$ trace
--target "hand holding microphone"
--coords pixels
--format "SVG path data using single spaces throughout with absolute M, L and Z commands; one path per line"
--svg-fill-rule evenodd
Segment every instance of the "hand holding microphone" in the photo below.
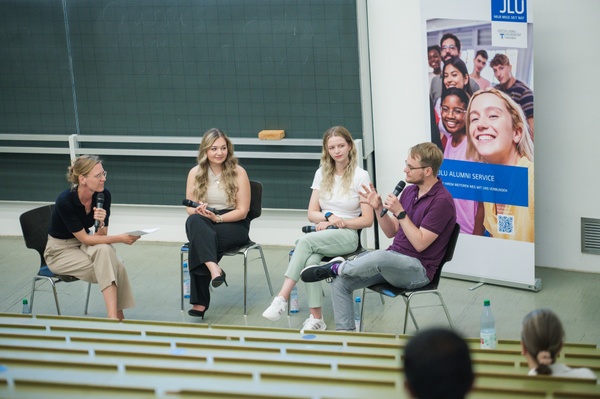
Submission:
M 96 208 L 99 209 L 103 209 L 104 203 L 104 194 L 102 193 L 98 193 L 97 196 L 97 201 Z M 96 219 L 94 224 L 95 230 L 96 231 L 99 229 L 100 225 L 100 221 Z
M 182 202 L 182 205 L 189 207 L 197 208 L 197 207 L 201 206 L 201 204 L 188 199 L 184 199 Z M 216 209 L 208 206 L 206 206 L 205 209 L 215 214 L 219 214 L 218 213 Z
M 406 185 L 406 183 L 405 182 L 401 180 L 396 186 L 393 192 L 394 197 L 398 197 Z M 384 208 L 383 208 L 381 212 L 380 217 L 383 217 L 388 211 L 388 209 Z

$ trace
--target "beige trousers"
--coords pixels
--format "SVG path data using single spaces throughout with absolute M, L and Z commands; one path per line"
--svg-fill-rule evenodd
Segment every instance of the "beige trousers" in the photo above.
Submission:
M 83 244 L 76 238 L 64 240 L 48 236 L 48 242 L 44 254 L 45 259 L 49 268 L 54 274 L 74 276 L 83 281 L 94 283 L 98 283 L 101 292 L 114 282 L 117 287 L 117 309 L 121 310 L 134 307 L 135 303 L 128 277 L 123 261 L 117 257 L 115 248 L 109 244 L 101 244 L 90 246 Z

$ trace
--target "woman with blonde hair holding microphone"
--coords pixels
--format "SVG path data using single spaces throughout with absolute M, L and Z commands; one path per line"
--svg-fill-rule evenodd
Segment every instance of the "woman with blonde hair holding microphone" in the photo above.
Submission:
M 123 309 L 134 307 L 135 303 L 126 270 L 122 260 L 117 257 L 115 248 L 110 244 L 123 243 L 131 245 L 141 237 L 127 234 L 108 235 L 108 227 L 111 210 L 111 194 L 105 187 L 107 173 L 103 167 L 102 160 L 94 155 L 82 155 L 76 159 L 68 169 L 67 178 L 73 186 L 58 196 L 51 218 L 48 240 L 44 256 L 50 270 L 57 275 L 69 275 L 91 283 L 98 283 L 102 292 L 109 318 L 124 320 Z

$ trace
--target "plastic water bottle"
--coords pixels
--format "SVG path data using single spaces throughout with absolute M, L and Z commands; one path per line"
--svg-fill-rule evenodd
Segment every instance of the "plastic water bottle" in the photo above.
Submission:
M 290 313 L 298 313 L 299 311 L 299 302 L 297 286 L 294 286 L 290 294 L 290 303 L 289 305 L 290 309 Z
M 490 300 L 486 299 L 484 303 L 481 319 L 480 339 L 481 349 L 495 349 L 497 341 L 496 336 L 495 321 L 492 312 L 490 304 Z
M 360 332 L 361 330 L 361 302 L 361 298 L 362 297 L 359 296 L 355 297 L 354 310 L 354 314 L 355 328 L 356 332 Z
M 30 307 L 28 303 L 28 300 L 24 298 L 22 301 L 22 305 L 23 305 L 22 309 L 22 313 L 25 314 L 30 314 L 31 312 Z
M 183 295 L 185 299 L 189 299 L 190 297 L 190 274 L 189 270 L 188 263 L 189 262 L 185 261 L 183 263 Z

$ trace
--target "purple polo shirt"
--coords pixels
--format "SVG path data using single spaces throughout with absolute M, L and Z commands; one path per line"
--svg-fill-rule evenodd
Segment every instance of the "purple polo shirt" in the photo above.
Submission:
M 456 222 L 456 213 L 453 199 L 451 195 L 442 183 L 440 178 L 426 194 L 418 198 L 418 185 L 409 185 L 401 194 L 400 201 L 408 216 L 416 227 L 421 227 L 439 235 L 423 252 L 418 252 L 410 242 L 401 227 L 397 232 L 392 243 L 388 249 L 418 259 L 426 269 L 427 277 L 431 280 L 444 256 L 446 249 Z

